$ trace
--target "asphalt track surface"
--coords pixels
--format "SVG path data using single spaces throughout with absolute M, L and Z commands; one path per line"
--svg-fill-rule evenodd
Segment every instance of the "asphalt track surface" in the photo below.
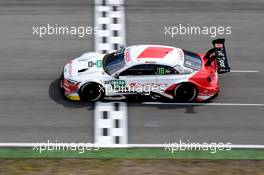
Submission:
M 93 25 L 93 8 L 92 1 L 83 0 L 73 1 L 68 0 L 64 1 L 14 1 L 0 0 L 0 7 L 0 88 L 0 142 L 44 142 L 48 140 L 57 140 L 65 142 L 91 142 L 93 138 L 93 105 L 85 103 L 74 103 L 65 100 L 58 90 L 58 78 L 63 64 L 86 51 L 93 50 L 93 36 L 88 36 L 83 39 L 76 37 L 51 36 L 42 38 L 32 35 L 32 26 L 49 24 L 76 25 Z M 199 52 L 206 51 L 211 48 L 211 37 L 190 35 L 171 38 L 164 35 L 164 26 L 183 24 L 212 26 L 219 25 L 232 25 L 232 35 L 225 36 L 228 55 L 232 68 L 238 70 L 256 70 L 261 71 L 256 73 L 231 73 L 220 76 L 221 92 L 214 102 L 221 103 L 264 103 L 263 85 L 264 67 L 263 53 L 264 43 L 264 4 L 261 0 L 249 2 L 245 1 L 206 1 L 198 2 L 194 1 L 162 0 L 143 1 L 128 0 L 126 4 L 127 45 L 138 44 L 162 44 L 171 45 Z M 251 106 L 186 106 L 164 105 L 144 105 L 137 103 L 128 103 L 129 143 L 157 143 L 186 141 L 195 142 L 230 142 L 234 144 L 264 144 L 264 108 Z
M 0 67 L 1 72 L 0 105 L 0 142 L 47 142 L 47 140 L 63 142 L 86 142 L 92 140 L 93 124 L 93 108 L 90 104 L 74 103 L 65 100 L 58 90 L 58 79 L 62 70 L 63 64 L 85 52 L 93 50 L 93 36 L 89 35 L 84 38 L 79 38 L 75 36 L 65 35 L 48 36 L 41 38 L 32 34 L 33 31 L 32 26 L 40 26 L 48 24 L 53 24 L 73 26 L 93 26 L 93 10 L 92 1 L 82 0 L 73 1 L 69 0 L 63 1 L 46 0 L 42 1 L 7 1 L 0 0 L 0 58 L 1 62 Z

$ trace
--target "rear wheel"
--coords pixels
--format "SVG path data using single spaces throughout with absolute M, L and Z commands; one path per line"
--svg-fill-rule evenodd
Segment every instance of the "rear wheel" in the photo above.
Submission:
M 196 100 L 197 96 L 197 91 L 196 87 L 192 84 L 188 83 L 182 83 L 175 87 L 174 92 L 174 97 L 176 101 L 183 102 L 192 102 Z
M 104 89 L 101 84 L 95 83 L 88 83 L 84 84 L 80 89 L 80 93 L 79 91 L 80 97 L 82 100 L 92 102 L 100 100 L 104 98 Z

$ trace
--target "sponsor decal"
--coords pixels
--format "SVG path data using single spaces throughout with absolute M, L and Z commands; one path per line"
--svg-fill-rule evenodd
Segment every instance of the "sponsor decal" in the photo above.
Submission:
M 180 50 L 178 51 L 179 55 L 179 58 L 182 62 L 184 55 L 184 54 L 182 50 Z
M 97 68 L 101 68 L 102 66 L 102 60 L 96 60 L 95 62 L 91 61 L 88 62 L 88 66 L 89 68 L 92 67 L 96 66 Z
M 126 84 L 125 80 L 111 80 L 109 81 L 111 85 L 126 85 Z
M 130 62 L 131 60 L 130 53 L 129 55 L 129 50 L 126 50 L 125 53 L 125 58 L 126 62 Z
M 112 88 L 112 91 L 113 89 L 116 93 L 120 92 L 124 92 L 129 91 L 127 86 L 125 80 L 110 80 L 110 84 Z

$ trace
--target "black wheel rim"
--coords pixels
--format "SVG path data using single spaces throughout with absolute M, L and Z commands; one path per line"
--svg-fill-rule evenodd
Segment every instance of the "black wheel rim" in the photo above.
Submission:
M 101 89 L 100 85 L 94 84 L 86 84 L 88 85 L 84 85 L 84 87 L 82 89 L 82 97 L 84 100 L 91 101 L 95 101 L 100 99 L 102 95 Z
M 186 85 L 182 84 L 184 85 L 179 85 L 175 90 L 175 94 L 176 100 L 178 100 L 182 102 L 190 102 L 194 100 L 196 96 L 196 90 L 194 86 L 190 85 Z

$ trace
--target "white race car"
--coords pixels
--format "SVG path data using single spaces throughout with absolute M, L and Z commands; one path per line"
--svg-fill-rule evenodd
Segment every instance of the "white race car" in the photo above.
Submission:
M 129 95 L 145 95 L 166 98 L 183 102 L 190 102 L 207 100 L 217 95 L 219 90 L 218 81 L 218 74 L 230 71 L 227 60 L 224 43 L 224 39 L 218 39 L 213 41 L 214 48 L 207 52 L 207 54 L 201 53 L 196 53 L 174 47 L 158 45 L 138 45 L 122 48 L 112 53 L 106 54 L 100 54 L 92 52 L 88 52 L 66 64 L 63 71 L 61 82 L 61 86 L 67 99 L 75 100 L 94 101 L 104 99 L 105 97 L 112 98 L 125 98 Z

